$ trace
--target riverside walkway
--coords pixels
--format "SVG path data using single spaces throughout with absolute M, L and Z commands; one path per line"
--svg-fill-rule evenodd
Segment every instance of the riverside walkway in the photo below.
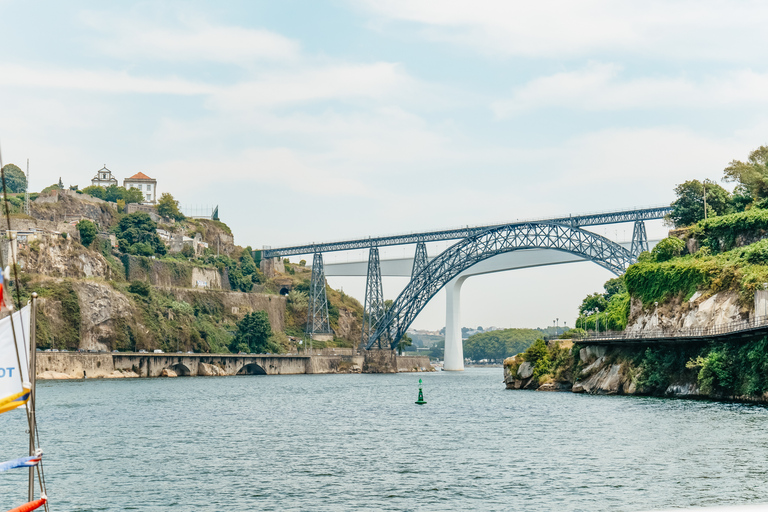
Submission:
M 749 320 L 745 320 L 716 325 L 708 328 L 689 328 L 673 330 L 659 328 L 636 331 L 606 331 L 592 334 L 573 340 L 577 343 L 586 343 L 592 345 L 632 344 L 681 343 L 689 343 L 715 341 L 737 341 L 758 336 L 768 335 L 768 316 L 760 316 Z

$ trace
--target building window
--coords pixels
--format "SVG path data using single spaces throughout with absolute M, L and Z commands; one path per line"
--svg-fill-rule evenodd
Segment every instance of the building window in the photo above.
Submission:
M 151 194 L 147 194 L 146 199 L 147 197 L 147 201 L 151 201 Z
M 137 186 L 139 190 L 142 190 L 142 186 L 143 185 L 139 184 Z
M 151 184 L 147 184 L 146 187 L 146 189 L 147 191 L 151 191 Z

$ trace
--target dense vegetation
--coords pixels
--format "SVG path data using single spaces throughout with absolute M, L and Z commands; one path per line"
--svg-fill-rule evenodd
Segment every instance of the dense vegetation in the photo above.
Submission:
M 92 185 L 82 189 L 82 193 L 107 201 L 116 203 L 121 200 L 123 204 L 136 203 L 140 203 L 144 201 L 144 195 L 138 188 L 127 188 L 116 185 L 112 185 L 105 187 Z
M 490 360 L 501 361 L 507 357 L 522 352 L 532 345 L 537 339 L 542 337 L 543 333 L 537 329 L 517 329 L 513 328 L 497 330 L 475 334 L 466 339 L 463 344 L 465 357 L 477 361 L 486 359 Z
M 2 167 L 2 173 L 5 179 L 5 185 L 8 193 L 18 193 L 25 192 L 27 187 L 27 181 L 25 173 L 17 166 L 15 164 L 9 163 Z

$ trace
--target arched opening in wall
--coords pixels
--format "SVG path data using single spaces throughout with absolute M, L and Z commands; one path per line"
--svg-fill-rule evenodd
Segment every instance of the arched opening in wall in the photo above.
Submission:
M 237 373 L 237 375 L 267 375 L 266 371 L 259 365 L 255 363 L 251 363 L 242 367 Z
M 280 291 L 279 293 L 284 296 L 287 296 L 289 292 L 289 290 L 287 287 L 283 287 Z
M 185 365 L 181 363 L 176 364 L 168 367 L 168 369 L 173 371 L 179 376 L 191 376 L 191 370 Z

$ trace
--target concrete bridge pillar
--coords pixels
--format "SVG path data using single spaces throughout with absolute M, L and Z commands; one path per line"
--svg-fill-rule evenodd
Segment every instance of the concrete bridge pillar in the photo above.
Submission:
M 444 370 L 449 371 L 464 371 L 462 336 L 460 318 L 460 291 L 463 283 L 468 277 L 457 277 L 449 282 L 446 286 L 446 321 L 445 340 L 444 363 Z

